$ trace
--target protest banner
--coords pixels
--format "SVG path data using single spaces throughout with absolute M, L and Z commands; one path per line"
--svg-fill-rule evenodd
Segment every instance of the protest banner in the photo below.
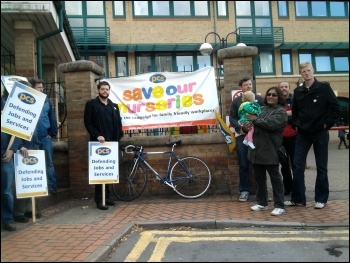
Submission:
M 219 110 L 218 97 L 213 67 L 206 67 L 196 71 L 187 73 L 177 72 L 155 72 L 120 78 L 101 79 L 107 81 L 111 86 L 110 98 L 119 108 L 123 124 L 123 130 L 142 129 L 159 128 L 216 124 L 216 119 L 215 112 Z
M 221 132 L 225 139 L 228 146 L 230 152 L 232 153 L 235 148 L 236 144 L 236 137 L 231 130 L 226 124 L 223 120 L 218 112 L 216 112 L 216 116 L 219 126 Z

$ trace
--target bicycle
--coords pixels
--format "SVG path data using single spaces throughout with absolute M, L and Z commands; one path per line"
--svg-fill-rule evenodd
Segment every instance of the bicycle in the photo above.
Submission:
M 134 159 L 123 162 L 119 167 L 119 183 L 113 184 L 112 190 L 117 198 L 123 201 L 131 201 L 139 197 L 143 192 L 146 186 L 148 179 L 147 172 L 147 168 L 155 174 L 160 183 L 162 183 L 172 188 L 176 193 L 185 198 L 197 198 L 203 195 L 209 188 L 211 181 L 211 173 L 209 167 L 204 161 L 197 157 L 191 156 L 180 158 L 175 154 L 174 150 L 175 146 L 181 144 L 181 139 L 173 142 L 168 142 L 165 144 L 171 147 L 171 151 L 153 152 L 145 152 L 143 146 L 127 145 L 129 146 L 122 147 L 122 150 L 129 154 L 134 154 Z M 169 160 L 165 176 L 163 178 L 151 165 L 144 157 L 144 155 L 152 155 L 155 154 L 169 154 Z

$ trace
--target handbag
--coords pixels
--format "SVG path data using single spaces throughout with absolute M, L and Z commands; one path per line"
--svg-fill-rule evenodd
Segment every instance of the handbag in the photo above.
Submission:
M 288 138 L 293 137 L 297 135 L 297 130 L 295 130 L 292 128 L 292 124 L 288 123 L 285 127 L 285 129 L 283 131 L 282 135 L 283 137 Z
M 286 162 L 287 162 L 288 158 L 285 147 L 283 146 L 284 145 L 280 146 L 278 150 L 278 154 L 279 162 L 282 164 Z

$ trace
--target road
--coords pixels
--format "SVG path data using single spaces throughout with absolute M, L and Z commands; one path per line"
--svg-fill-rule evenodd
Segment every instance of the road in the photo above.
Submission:
M 349 228 L 305 228 L 265 227 L 236 228 L 220 230 L 203 230 L 181 227 L 164 230 L 146 230 L 137 228 L 110 252 L 105 261 L 109 262 L 222 262 L 303 262 L 348 262 L 349 256 Z

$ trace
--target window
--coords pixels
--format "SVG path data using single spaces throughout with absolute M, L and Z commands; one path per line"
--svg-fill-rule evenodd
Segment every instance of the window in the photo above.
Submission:
M 210 56 L 204 56 L 197 52 L 168 52 L 146 53 L 136 53 L 136 66 L 137 70 L 136 74 L 140 74 L 150 72 L 166 72 L 164 71 L 173 72 L 191 72 L 204 67 L 211 66 L 211 60 Z
M 77 27 L 106 27 L 105 18 L 105 14 L 104 9 L 105 11 L 104 2 L 102 1 L 64 1 L 66 11 L 70 24 L 72 28 Z
M 104 56 L 99 56 L 101 55 L 97 56 L 91 55 L 88 57 L 88 61 L 89 60 L 95 63 L 101 67 L 102 68 L 106 70 L 107 68 L 106 61 L 106 57 Z
M 254 62 L 254 69 L 256 73 L 256 75 L 270 75 L 274 73 L 274 66 L 273 55 L 273 51 L 260 51 L 256 57 L 255 58 L 253 64 Z
M 292 74 L 292 63 L 291 54 L 290 52 L 282 51 L 281 56 L 281 62 L 282 74 Z
M 217 7 L 216 5 L 217 11 L 217 16 L 220 17 L 228 17 L 228 12 L 227 1 L 216 1 Z
M 113 17 L 117 17 L 115 18 L 121 17 L 125 17 L 125 6 L 124 1 L 113 1 Z
M 279 18 L 288 18 L 289 16 L 288 1 L 278 1 L 278 14 Z
M 129 75 L 128 72 L 127 55 L 127 53 L 117 53 L 115 54 L 116 58 L 115 60 L 116 62 L 116 67 L 117 77 L 124 77 Z
M 299 51 L 299 63 L 303 62 L 308 61 L 312 63 L 315 71 L 315 73 L 349 73 L 349 55 L 348 51 L 338 50 L 315 50 L 311 51 Z
M 209 17 L 209 1 L 132 1 L 133 5 L 133 13 L 135 17 Z
M 272 25 L 270 7 L 270 1 L 235 1 L 236 19 L 236 28 L 243 27 L 271 27 Z
M 344 18 L 348 17 L 349 4 L 348 1 L 295 1 L 296 17 L 315 17 L 319 18 L 322 17 L 326 18 L 335 17 Z

